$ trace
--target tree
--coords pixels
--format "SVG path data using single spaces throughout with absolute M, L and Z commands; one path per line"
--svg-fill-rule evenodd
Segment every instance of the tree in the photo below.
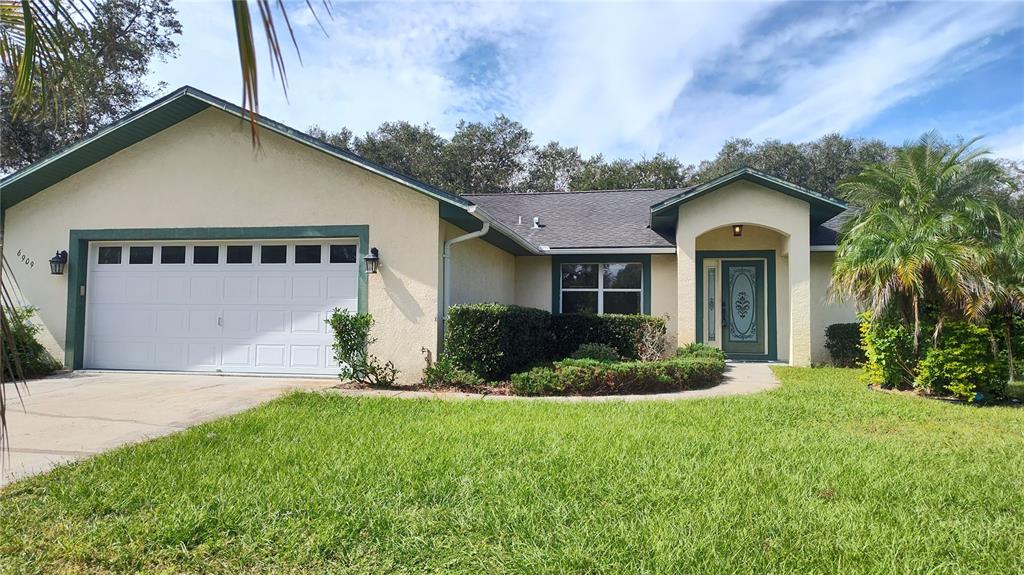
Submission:
M 558 142 L 549 142 L 546 146 L 535 150 L 529 162 L 529 175 L 526 189 L 531 192 L 564 191 L 570 190 L 570 184 L 583 168 L 583 160 L 576 147 L 561 147 Z
M 993 302 L 994 284 L 988 273 L 994 257 L 993 247 L 999 240 L 1000 223 L 1005 216 L 994 193 L 1003 175 L 996 164 L 984 160 L 985 150 L 974 148 L 975 139 L 952 146 L 931 133 L 897 151 L 894 162 L 872 165 L 839 187 L 863 211 L 853 218 L 844 231 L 836 255 L 832 284 L 836 296 L 856 298 L 877 316 L 894 308 L 913 329 L 914 352 L 919 352 L 922 318 L 926 305 L 938 310 L 934 339 L 938 337 L 944 318 L 952 316 L 979 319 Z
M 660 153 L 649 159 L 645 158 L 638 161 L 619 159 L 607 163 L 602 155 L 596 155 L 584 162 L 583 167 L 571 183 L 572 190 L 624 189 L 671 189 L 685 186 L 691 180 L 693 168 L 682 164 L 678 159 Z
M 348 150 L 352 150 L 353 138 L 353 133 L 348 128 L 342 127 L 338 132 L 328 132 L 317 125 L 313 125 L 306 132 L 311 136 L 321 140 L 341 149 Z
M 82 56 L 72 64 L 74 69 L 63 83 L 64 96 L 78 103 L 62 110 L 47 106 L 40 100 L 33 100 L 24 114 L 15 115 L 13 106 L 7 105 L 0 108 L 0 170 L 13 171 L 78 140 L 136 108 L 139 102 L 154 95 L 144 80 L 152 61 L 175 55 L 177 48 L 174 37 L 181 34 L 181 26 L 170 0 L 106 0 L 95 5 L 95 17 L 83 24 L 73 41 L 84 45 L 73 49 Z M 13 70 L 5 64 L 0 64 L 3 73 L 0 79 L 0 101 L 12 102 L 16 90 Z
M 463 194 L 486 193 L 512 193 L 525 191 L 525 185 L 528 180 L 529 159 L 533 151 L 532 134 L 520 124 L 502 115 L 498 115 L 489 124 L 461 121 L 449 144 L 444 149 L 444 173 L 442 178 L 449 190 Z
M 442 171 L 443 154 L 447 143 L 429 124 L 419 126 L 404 121 L 383 123 L 374 131 L 354 140 L 353 148 L 356 153 L 369 160 L 432 185 L 441 187 L 445 184 Z

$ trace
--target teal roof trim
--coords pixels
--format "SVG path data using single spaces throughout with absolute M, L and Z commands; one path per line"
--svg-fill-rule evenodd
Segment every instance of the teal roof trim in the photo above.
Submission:
M 740 180 L 745 180 L 810 203 L 811 213 L 811 222 L 815 225 L 820 224 L 847 210 L 850 206 L 840 199 L 805 188 L 751 168 L 742 168 L 703 184 L 689 188 L 676 195 L 651 206 L 651 227 L 663 235 L 674 229 L 677 211 L 680 205 Z
M 187 85 L 100 130 L 95 134 L 26 167 L 0 181 L 0 209 L 5 210 L 38 192 L 138 142 L 211 107 L 217 108 L 247 120 L 249 115 L 240 107 Z M 338 148 L 295 129 L 260 115 L 257 121 L 261 127 L 314 148 L 401 184 L 445 203 L 465 210 L 473 205 L 470 201 L 391 170 L 345 150 Z

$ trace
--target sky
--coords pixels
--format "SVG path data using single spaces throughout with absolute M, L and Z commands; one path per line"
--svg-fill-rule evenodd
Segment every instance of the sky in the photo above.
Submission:
M 461 119 L 486 122 L 501 113 L 531 129 L 537 144 L 555 140 L 591 156 L 642 158 L 663 152 L 690 163 L 712 158 L 727 138 L 804 142 L 832 132 L 901 144 L 933 129 L 945 136 L 984 136 L 982 143 L 998 156 L 1024 160 L 1024 2 L 996 3 L 719 2 L 709 3 L 351 3 L 333 0 L 331 17 L 319 7 L 319 25 L 304 1 L 287 4 L 300 52 L 285 44 L 288 89 L 285 93 L 261 49 L 260 113 L 301 130 L 316 125 L 331 131 L 346 126 L 360 135 L 386 121 L 428 123 L 449 137 Z M 241 82 L 229 2 L 192 1 L 177 3 L 183 29 L 178 58 L 154 64 L 148 81 L 169 91 L 186 83 L 233 102 L 241 102 Z

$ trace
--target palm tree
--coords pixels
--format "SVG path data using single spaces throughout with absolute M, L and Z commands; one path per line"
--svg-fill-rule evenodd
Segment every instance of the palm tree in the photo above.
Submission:
M 12 104 L 15 115 L 27 110 L 31 101 L 38 99 L 57 116 L 76 104 L 68 99 L 69 91 L 61 89 L 73 80 L 75 63 L 86 44 L 78 41 L 82 36 L 82 25 L 94 17 L 95 0 L 0 0 L 0 65 L 16 79 Z M 253 142 L 258 142 L 257 119 L 259 108 L 258 64 L 254 39 L 254 29 L 262 28 L 269 52 L 271 72 L 280 80 L 283 89 L 287 92 L 287 78 L 279 35 L 287 33 L 297 53 L 298 48 L 284 0 L 229 0 L 232 6 L 243 92 L 242 105 L 249 113 Z M 319 17 L 311 2 L 307 0 L 305 6 L 319 24 Z M 329 0 L 322 0 L 323 10 L 330 16 L 331 10 Z M 259 24 L 254 25 L 252 6 L 259 15 Z
M 1014 319 L 1024 313 L 1024 222 L 1010 217 L 1005 223 L 1001 240 L 995 245 L 993 264 L 990 272 L 993 278 L 993 307 L 992 312 L 1002 323 L 1004 342 L 1007 352 L 1009 372 L 1009 380 L 1013 382 L 1015 375 L 1014 352 L 1013 348 L 1014 336 Z
M 914 352 L 919 352 L 922 318 L 926 305 L 939 311 L 933 338 L 937 339 L 946 317 L 981 319 L 993 303 L 996 288 L 988 273 L 995 258 L 994 249 L 1004 216 L 994 193 L 1003 173 L 996 164 L 984 158 L 988 151 L 974 147 L 977 139 L 950 146 L 934 133 L 929 133 L 898 151 L 894 162 L 869 166 L 860 174 L 839 185 L 861 212 L 847 225 L 837 251 L 832 280 L 833 298 L 853 297 L 876 316 L 894 308 L 913 329 Z

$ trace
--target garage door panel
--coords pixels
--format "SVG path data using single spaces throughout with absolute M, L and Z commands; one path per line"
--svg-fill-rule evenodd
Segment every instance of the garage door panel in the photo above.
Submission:
M 218 275 L 210 275 L 208 276 L 199 276 L 189 278 L 189 303 L 195 304 L 199 303 L 203 304 L 217 302 L 221 302 L 222 278 Z
M 320 366 L 320 358 L 321 346 L 311 345 L 292 345 L 290 349 L 291 355 L 290 367 L 303 368 L 314 368 Z
M 223 302 L 229 304 L 235 304 L 256 303 L 257 299 L 256 295 L 257 291 L 257 279 L 255 276 L 243 277 L 233 277 L 229 276 L 224 278 L 224 295 Z
M 125 274 L 125 297 L 124 301 L 130 303 L 149 303 L 155 301 L 157 296 L 156 285 L 156 278 L 151 275 L 137 275 Z
M 258 281 L 258 303 L 262 304 L 287 303 L 289 296 L 288 290 L 289 284 L 287 277 L 261 277 Z
M 196 371 L 252 372 L 336 375 L 338 366 L 333 357 L 333 336 L 324 322 L 332 308 L 358 310 L 358 268 L 354 263 L 329 263 L 329 246 L 338 240 L 321 243 L 322 262 L 317 264 L 305 254 L 302 263 L 294 262 L 295 252 L 291 242 L 274 241 L 289 244 L 287 263 L 263 264 L 260 257 L 260 241 L 217 243 L 220 260 L 194 263 L 195 244 L 187 242 L 185 262 L 173 257 L 165 265 L 159 255 L 163 246 L 156 241 L 152 263 L 128 264 L 127 255 L 119 262 L 98 264 L 97 249 L 101 244 L 127 253 L 139 243 L 99 244 L 91 246 L 86 307 L 86 368 Z M 226 245 L 244 244 L 254 246 L 252 264 L 226 264 Z
M 251 359 L 252 345 L 240 343 L 230 344 L 231 343 L 222 345 L 222 362 L 223 366 L 228 368 L 237 367 L 250 367 L 252 363 Z
M 188 313 L 188 331 L 190 336 L 207 337 L 219 337 L 221 333 L 220 319 L 221 315 L 218 310 L 190 310 Z
M 182 277 L 164 276 L 157 279 L 157 291 L 156 300 L 162 303 L 186 303 L 188 300 L 188 293 L 187 278 Z

